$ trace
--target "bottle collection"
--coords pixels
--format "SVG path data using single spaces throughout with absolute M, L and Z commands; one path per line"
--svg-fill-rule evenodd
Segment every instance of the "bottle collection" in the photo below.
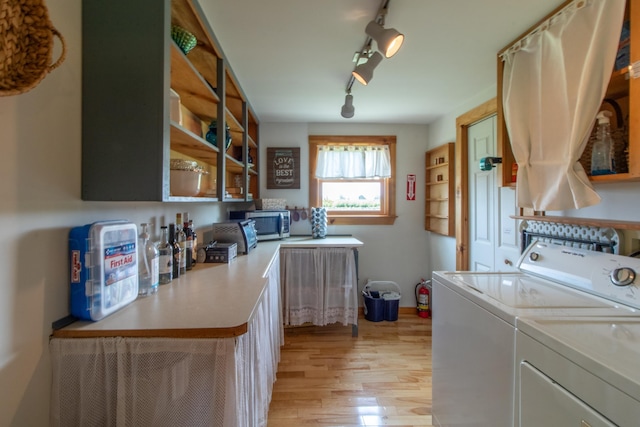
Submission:
M 160 241 L 154 243 L 150 238 L 148 230 L 150 224 L 146 223 L 141 224 L 138 240 L 138 256 L 139 296 L 148 296 L 157 293 L 159 285 L 168 284 L 193 268 L 196 263 L 197 236 L 193 222 L 189 217 L 188 212 L 176 213 L 176 223 L 160 226 L 161 232 Z

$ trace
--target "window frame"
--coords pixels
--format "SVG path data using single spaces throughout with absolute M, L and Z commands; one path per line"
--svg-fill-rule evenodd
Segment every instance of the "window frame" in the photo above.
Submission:
M 389 147 L 391 170 L 391 177 L 381 179 L 381 213 L 370 214 L 359 211 L 346 211 L 338 213 L 334 211 L 328 211 L 328 222 L 332 225 L 392 225 L 397 217 L 395 214 L 396 208 L 396 136 L 341 136 L 309 135 L 309 206 L 322 206 L 322 179 L 315 177 L 318 146 L 334 146 L 357 145 L 367 146 L 378 145 L 385 145 Z M 350 182 L 359 180 L 346 180 Z

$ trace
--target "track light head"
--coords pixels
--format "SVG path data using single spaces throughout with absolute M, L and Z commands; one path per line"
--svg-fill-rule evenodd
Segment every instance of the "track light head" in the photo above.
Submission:
M 344 118 L 352 118 L 354 115 L 353 96 L 349 93 L 348 93 L 345 98 L 345 103 L 342 107 L 341 112 L 341 116 Z
M 380 53 L 376 51 L 368 60 L 366 63 L 357 66 L 352 73 L 353 77 L 361 83 L 366 86 L 370 81 L 373 77 L 373 72 L 376 66 L 382 61 L 383 57 Z
M 404 35 L 392 28 L 390 29 L 386 29 L 375 21 L 370 21 L 365 30 L 366 34 L 374 40 L 376 41 L 378 50 L 382 51 L 385 57 L 389 58 L 396 54 L 402 45 L 404 40 Z

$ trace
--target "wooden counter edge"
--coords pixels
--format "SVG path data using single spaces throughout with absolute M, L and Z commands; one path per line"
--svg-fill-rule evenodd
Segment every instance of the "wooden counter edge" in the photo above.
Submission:
M 50 338 L 101 338 L 105 337 L 148 338 L 231 338 L 245 334 L 248 330 L 248 322 L 234 327 L 222 328 L 194 328 L 172 329 L 146 329 L 118 330 L 90 330 L 86 331 L 78 330 L 69 330 L 61 329 L 53 332 Z

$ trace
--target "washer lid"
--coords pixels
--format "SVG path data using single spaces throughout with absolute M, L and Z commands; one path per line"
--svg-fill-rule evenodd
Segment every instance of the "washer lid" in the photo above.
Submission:
M 515 309 L 550 308 L 558 309 L 569 308 L 601 308 L 612 309 L 615 304 L 587 294 L 576 292 L 572 289 L 549 281 L 522 274 L 486 274 L 464 273 L 453 273 L 448 277 L 451 281 L 468 287 L 502 304 Z

